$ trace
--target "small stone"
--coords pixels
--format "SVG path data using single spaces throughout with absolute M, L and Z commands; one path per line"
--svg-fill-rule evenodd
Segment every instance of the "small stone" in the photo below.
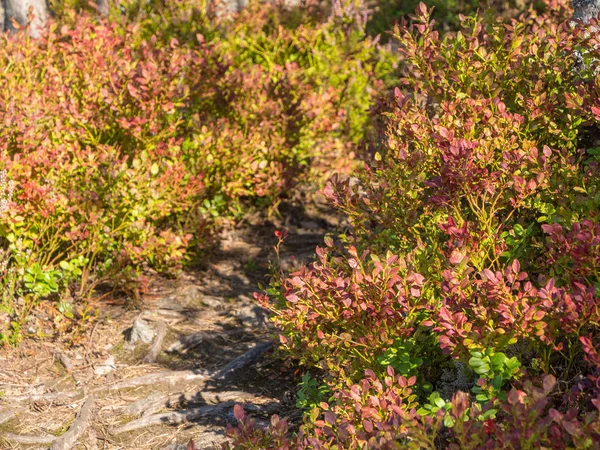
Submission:
M 139 317 L 134 320 L 133 326 L 128 330 L 126 338 L 128 344 L 133 345 L 139 342 L 144 343 L 151 343 L 154 337 L 155 332 L 151 326 L 145 321 Z
M 101 364 L 95 366 L 95 374 L 101 376 L 101 375 L 105 375 L 116 369 L 116 366 L 114 356 L 111 355 Z
M 204 297 L 203 295 L 201 302 L 207 306 L 208 306 L 216 310 L 223 309 L 224 307 L 224 299 L 220 297 L 217 297 L 206 295 Z
M 175 293 L 160 300 L 157 304 L 158 308 L 177 310 L 183 310 L 184 308 L 197 307 L 203 296 L 198 286 L 190 285 L 181 288 Z
M 235 310 L 234 315 L 244 326 L 251 327 L 258 327 L 263 328 L 269 326 L 269 312 L 254 302 L 248 297 L 244 295 L 240 295 L 238 298 L 239 303 Z
M 313 221 L 300 221 L 300 226 L 305 229 L 313 231 L 320 230 L 321 228 L 320 226 L 317 222 Z

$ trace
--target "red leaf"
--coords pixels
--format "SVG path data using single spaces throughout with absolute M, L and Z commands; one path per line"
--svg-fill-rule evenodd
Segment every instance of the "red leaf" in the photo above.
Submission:
M 456 265 L 461 263 L 464 258 L 464 257 L 459 250 L 455 249 L 452 253 L 449 259 L 449 262 Z
M 233 412 L 234 412 L 234 416 L 238 421 L 242 421 L 244 420 L 246 416 L 242 406 L 239 404 L 235 404 Z
M 274 427 L 276 427 L 280 421 L 280 420 L 279 416 L 275 414 L 271 418 L 271 425 Z
M 492 283 L 497 283 L 498 281 L 495 276 L 493 272 L 487 268 L 484 268 L 483 271 L 483 275 Z
M 336 420 L 336 416 L 333 412 L 329 411 L 326 411 L 324 414 L 324 418 L 326 423 L 330 425 L 335 425 Z
M 290 294 L 285 297 L 290 303 L 296 303 L 300 300 L 298 296 L 295 294 Z
M 563 428 L 572 436 L 579 434 L 581 427 L 579 423 L 575 418 L 573 421 L 569 421 L 563 420 L 562 423 Z
M 520 264 L 518 260 L 517 259 L 513 260 L 513 261 L 511 266 L 514 274 L 518 274 L 520 271 Z
M 517 388 L 512 388 L 509 393 L 508 396 L 508 403 L 512 405 L 514 405 L 518 403 L 523 403 L 524 398 L 526 397 L 526 394 L 522 391 L 515 389 Z

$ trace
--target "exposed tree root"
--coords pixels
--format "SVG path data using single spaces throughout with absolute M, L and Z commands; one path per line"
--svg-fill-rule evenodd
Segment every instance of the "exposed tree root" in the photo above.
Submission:
M 156 384 L 173 383 L 191 381 L 206 381 L 210 379 L 219 380 L 224 378 L 234 372 L 254 363 L 263 353 L 272 348 L 272 342 L 258 344 L 242 355 L 236 358 L 221 370 L 214 372 L 202 372 L 194 370 L 176 371 L 163 371 L 125 380 L 108 386 L 100 386 L 91 392 L 96 392 L 106 390 L 118 390 L 152 384 Z
M 185 410 L 162 413 L 146 416 L 128 423 L 112 430 L 111 434 L 118 434 L 133 431 L 155 425 L 165 424 L 174 425 L 193 421 L 203 417 L 212 416 L 217 416 L 226 412 L 229 408 L 233 407 L 234 402 L 227 402 L 217 405 L 209 405 Z
M 94 428 L 89 428 L 88 430 L 88 434 L 89 450 L 98 450 L 98 441 L 96 433 L 93 429 Z
M 195 392 L 184 392 L 168 395 L 154 393 L 147 397 L 139 400 L 131 404 L 123 410 L 123 414 L 131 416 L 150 415 L 161 409 L 166 408 L 198 403 L 217 404 L 230 401 L 246 403 L 256 402 L 258 398 L 254 395 L 243 391 L 202 392 Z
M 166 323 L 164 321 L 160 321 L 157 325 L 157 333 L 149 352 L 144 359 L 144 362 L 150 364 L 155 362 L 162 349 L 163 342 L 166 335 L 167 327 Z
M 82 391 L 63 391 L 61 392 L 53 392 L 42 394 L 26 394 L 2 397 L 2 401 L 6 403 L 35 402 L 51 401 L 71 399 L 82 395 Z
M 0 410 L 0 424 L 7 422 L 12 419 L 25 409 L 22 408 L 9 408 L 11 409 L 6 409 Z
M 27 445 L 45 445 L 52 444 L 56 438 L 56 436 L 48 435 L 41 436 L 29 435 L 24 435 L 9 433 L 3 433 L 0 438 L 10 442 Z
M 270 350 L 274 345 L 270 342 L 264 342 L 256 345 L 242 355 L 236 358 L 216 373 L 213 377 L 215 379 L 222 379 L 235 372 L 252 364 L 258 360 L 266 351 Z
M 226 333 L 220 333 L 200 332 L 181 337 L 178 341 L 174 343 L 168 348 L 167 352 L 176 352 L 184 355 L 188 353 L 196 348 L 203 343 L 209 341 L 221 338 L 226 339 L 230 335 Z
M 100 386 L 91 392 L 97 392 L 105 390 L 110 390 L 112 391 L 152 384 L 177 383 L 175 382 L 196 381 L 210 379 L 210 373 L 191 370 L 179 371 L 172 371 L 168 370 L 154 373 L 147 374 L 142 376 L 129 379 L 107 386 Z
M 51 445 L 50 450 L 70 450 L 85 432 L 92 416 L 92 412 L 95 401 L 94 395 L 87 398 L 79 412 L 77 417 L 68 430 L 61 436 L 56 439 Z
M 163 407 L 168 405 L 170 396 L 160 392 L 155 392 L 144 398 L 138 400 L 132 403 L 123 410 L 122 414 L 129 416 L 136 416 L 152 414 Z

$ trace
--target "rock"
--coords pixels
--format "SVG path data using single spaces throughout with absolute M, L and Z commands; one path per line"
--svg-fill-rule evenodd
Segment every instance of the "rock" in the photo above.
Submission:
M 135 346 L 136 343 L 151 343 L 155 335 L 155 332 L 151 326 L 145 321 L 140 317 L 139 317 L 134 320 L 133 326 L 126 332 L 126 340 L 129 347 Z
M 305 229 L 313 231 L 319 230 L 322 228 L 321 227 L 317 222 L 313 221 L 300 221 L 300 226 Z
M 573 19 L 577 19 L 582 21 L 586 23 L 593 19 L 597 18 L 598 14 L 600 11 L 600 0 L 573 0 L 572 4 L 573 8 Z
M 182 288 L 175 294 L 165 297 L 158 301 L 157 307 L 165 309 L 180 311 L 186 308 L 197 308 L 203 298 L 203 294 L 198 286 L 189 285 Z
M 254 302 L 248 297 L 244 295 L 239 295 L 238 299 L 240 302 L 234 313 L 235 317 L 245 326 L 254 327 L 266 327 L 269 323 L 269 312 Z
M 220 310 L 224 309 L 224 307 L 225 303 L 223 298 L 222 297 L 218 297 L 206 295 L 204 296 L 203 296 L 201 301 L 202 303 L 203 304 L 216 310 Z
M 210 431 L 206 431 L 198 434 L 193 438 L 194 444 L 193 450 L 216 450 L 220 448 L 222 443 L 226 441 L 226 437 L 220 432 Z M 175 443 L 161 449 L 162 450 L 187 450 L 191 448 L 186 444 L 179 444 Z
M 108 374 L 109 373 L 116 369 L 116 366 L 114 356 L 111 355 L 101 364 L 95 366 L 95 374 L 99 376 Z

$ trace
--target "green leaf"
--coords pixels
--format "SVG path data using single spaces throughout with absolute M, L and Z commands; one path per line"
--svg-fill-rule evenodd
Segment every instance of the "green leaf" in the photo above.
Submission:
M 157 164 L 155 162 L 151 167 L 151 174 L 153 175 L 157 175 L 159 171 L 159 168 Z
M 487 359 L 487 357 L 485 361 L 481 358 L 476 357 L 472 357 L 469 361 L 469 365 L 474 368 L 477 367 L 481 366 L 485 364 L 488 364 Z
M 445 427 L 451 428 L 454 424 L 454 420 L 450 415 L 446 415 L 443 422 Z
M 487 363 L 483 365 L 476 367 L 473 368 L 473 369 L 478 375 L 482 375 L 487 373 L 490 371 L 490 367 Z
M 316 407 L 312 409 L 309 418 L 310 416 L 311 422 L 312 422 L 316 421 L 320 413 L 319 408 Z
M 499 376 L 494 377 L 491 382 L 492 386 L 497 390 L 499 390 L 502 386 L 503 380 L 503 376 L 501 375 L 497 375 Z
M 477 394 L 476 396 L 476 400 L 480 402 L 485 402 L 489 401 L 489 397 L 485 394 Z
M 424 407 L 422 407 L 417 410 L 417 414 L 419 414 L 421 416 L 425 416 L 429 414 L 429 411 Z
M 436 398 L 435 398 L 434 402 L 436 406 L 440 407 L 438 408 L 443 408 L 445 406 L 446 402 L 440 397 Z
M 497 367 L 501 368 L 507 358 L 506 357 L 503 353 L 497 353 L 490 357 L 491 362 L 495 369 Z
M 505 362 L 505 366 L 512 371 L 519 368 L 521 365 L 520 361 L 515 357 L 512 357 Z
M 496 417 L 497 411 L 496 409 L 490 409 L 486 411 L 485 411 L 482 416 L 484 419 L 488 419 L 492 418 L 492 419 Z

